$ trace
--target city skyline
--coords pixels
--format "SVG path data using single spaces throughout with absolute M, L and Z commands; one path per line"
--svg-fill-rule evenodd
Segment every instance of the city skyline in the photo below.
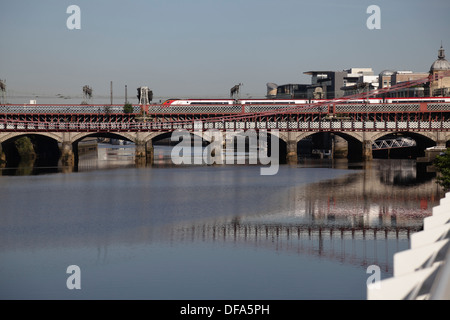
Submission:
M 154 92 L 154 100 L 172 97 L 227 97 L 232 86 L 242 82 L 241 96 L 260 98 L 266 94 L 266 83 L 310 83 L 310 78 L 302 73 L 311 70 L 344 70 L 353 67 L 371 67 L 376 74 L 386 69 L 428 72 L 442 41 L 444 48 L 449 48 L 448 33 L 450 25 L 447 15 L 450 4 L 445 0 L 419 1 L 342 1 L 335 3 L 330 0 L 315 2 L 287 0 L 277 1 L 218 1 L 196 0 L 187 3 L 179 0 L 169 1 L 95 1 L 26 1 L 4 2 L 0 13 L 1 39 L 0 79 L 6 80 L 8 99 L 18 103 L 27 103 L 26 97 L 37 97 L 38 103 L 53 102 L 80 103 L 84 84 L 93 88 L 93 103 L 104 103 L 110 100 L 110 83 L 113 82 L 114 103 L 123 103 L 126 85 L 128 98 L 132 102 L 137 102 L 136 87 L 147 86 Z M 366 23 L 371 14 L 366 11 L 370 5 L 379 5 L 381 29 L 370 30 Z M 65 11 L 72 4 L 80 7 L 80 29 L 70 30 L 66 24 L 71 14 Z

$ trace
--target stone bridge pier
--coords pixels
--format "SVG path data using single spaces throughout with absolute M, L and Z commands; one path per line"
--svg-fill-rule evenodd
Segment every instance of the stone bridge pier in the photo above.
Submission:
M 291 132 L 287 132 L 289 133 L 286 133 L 284 138 L 286 143 L 286 162 L 289 164 L 297 164 L 298 162 L 298 152 L 297 145 L 300 140 L 298 137 L 300 133 Z
M 75 162 L 75 156 L 73 148 L 73 144 L 67 141 L 63 141 L 60 148 L 61 154 L 61 155 L 60 159 L 63 166 L 74 166 Z
M 135 160 L 136 164 L 140 165 L 151 164 L 153 163 L 154 155 L 154 149 L 153 145 L 152 140 L 144 141 L 140 140 L 136 140 L 138 141 L 135 141 Z
M 440 148 L 444 148 L 446 147 L 446 143 L 447 141 L 450 137 L 448 133 L 446 132 L 442 132 L 438 131 L 434 134 L 436 135 L 435 139 L 436 143 L 436 147 Z
M 71 167 L 75 165 L 75 157 L 74 146 L 78 145 L 71 140 L 71 135 L 72 134 L 63 132 L 64 133 L 60 133 L 61 138 L 60 147 L 60 154 L 61 152 L 60 160 L 62 165 L 66 167 Z
M 362 143 L 362 160 L 365 161 L 369 161 L 373 160 L 372 148 L 373 140 L 364 140 Z

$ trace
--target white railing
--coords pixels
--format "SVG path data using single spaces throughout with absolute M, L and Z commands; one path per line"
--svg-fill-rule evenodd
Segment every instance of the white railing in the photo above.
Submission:
M 450 131 L 450 120 L 438 122 L 428 122 L 408 121 L 393 123 L 390 121 L 362 121 L 342 120 L 310 121 L 287 121 L 283 119 L 277 120 L 269 118 L 267 121 L 251 121 L 253 120 L 238 117 L 234 120 L 231 116 L 229 119 L 218 121 L 221 119 L 208 119 L 206 118 L 201 121 L 193 120 L 154 121 L 140 122 L 134 121 L 112 122 L 43 122 L 3 119 L 0 120 L 0 129 L 11 131 L 30 131 L 34 130 L 47 131 L 116 131 L 131 130 L 138 131 L 159 130 L 170 131 L 178 128 L 183 129 L 189 129 L 193 128 L 193 123 L 197 122 L 201 123 L 201 129 L 205 130 L 210 129 L 273 129 L 299 131 L 382 131 L 390 132 L 405 131 Z M 408 146 L 408 141 L 400 140 L 383 141 L 375 141 L 373 147 L 376 149 Z

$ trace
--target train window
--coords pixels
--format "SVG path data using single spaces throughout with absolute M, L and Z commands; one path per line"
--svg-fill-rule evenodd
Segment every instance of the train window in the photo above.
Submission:
M 196 101 L 192 101 L 190 102 L 189 103 L 189 104 L 194 105 L 224 105 L 229 103 L 227 102 L 212 102 Z
M 290 101 L 273 101 L 265 102 L 259 101 L 255 101 L 251 102 L 245 102 L 245 104 L 265 105 L 282 105 L 289 104 L 293 104 L 296 102 Z

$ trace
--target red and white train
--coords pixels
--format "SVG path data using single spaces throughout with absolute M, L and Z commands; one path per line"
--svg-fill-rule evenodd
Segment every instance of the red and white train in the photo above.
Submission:
M 358 99 L 348 99 L 344 98 L 330 100 L 322 99 L 316 99 L 312 100 L 304 99 L 229 99 L 168 99 L 162 104 L 167 107 L 174 106 L 186 106 L 191 105 L 191 106 L 214 105 L 245 105 L 249 104 L 256 105 L 289 105 L 325 103 L 329 101 L 335 103 L 344 103 L 353 104 L 357 103 L 366 104 L 397 103 L 412 103 L 435 102 L 443 102 L 450 103 L 450 97 L 421 97 L 399 98 L 380 98 Z

